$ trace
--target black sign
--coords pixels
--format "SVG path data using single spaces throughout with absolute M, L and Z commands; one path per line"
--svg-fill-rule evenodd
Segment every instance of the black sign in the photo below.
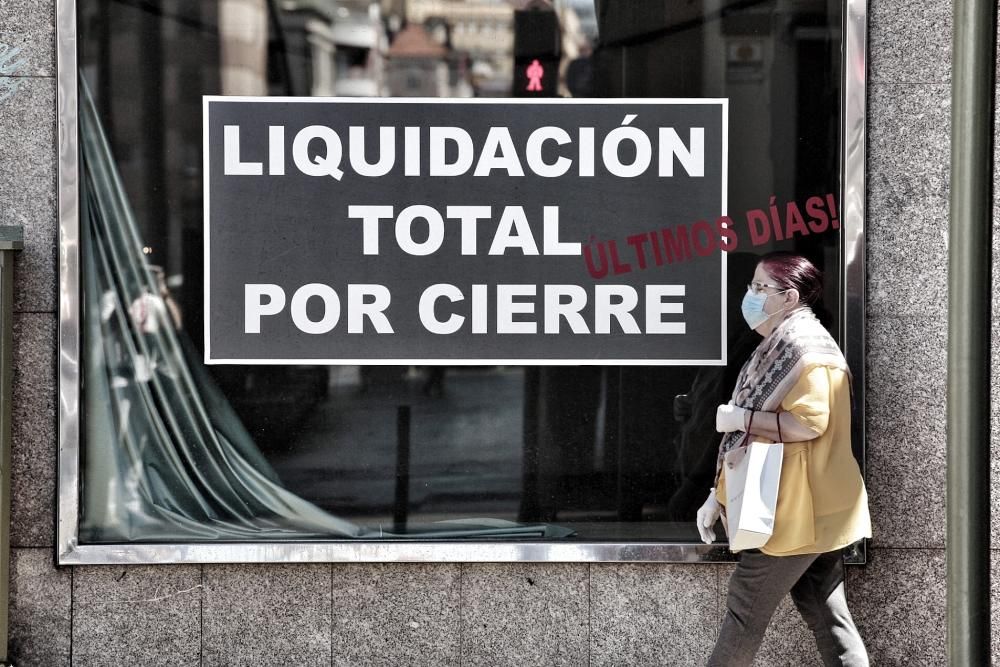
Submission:
M 411 363 L 720 364 L 725 362 L 725 251 L 732 232 L 725 217 L 726 100 L 583 100 L 517 101 L 205 97 L 206 279 L 206 362 L 212 363 Z

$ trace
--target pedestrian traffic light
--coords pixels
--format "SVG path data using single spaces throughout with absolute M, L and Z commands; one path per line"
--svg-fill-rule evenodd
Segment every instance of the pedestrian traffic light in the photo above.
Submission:
M 513 97 L 552 97 L 557 95 L 561 49 L 561 37 L 557 14 L 548 7 L 514 11 L 514 58 Z

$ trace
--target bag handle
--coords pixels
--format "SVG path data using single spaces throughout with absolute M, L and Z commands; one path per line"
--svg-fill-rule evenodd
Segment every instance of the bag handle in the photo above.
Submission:
M 755 414 L 755 410 L 750 409 L 750 417 L 744 437 L 742 441 L 739 446 L 743 447 L 747 446 L 749 439 L 751 435 L 750 431 L 752 427 L 753 419 Z
M 749 421 L 743 441 L 740 445 L 741 447 L 746 445 L 751 435 L 750 430 L 751 430 L 754 417 L 756 411 L 751 408 Z M 782 443 L 784 442 L 780 423 L 781 408 L 776 413 L 776 421 L 778 436 L 779 436 L 777 442 Z

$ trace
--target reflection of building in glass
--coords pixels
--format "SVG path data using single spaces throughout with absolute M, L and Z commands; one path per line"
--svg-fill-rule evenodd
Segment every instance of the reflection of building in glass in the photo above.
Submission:
M 279 58 L 277 64 L 287 70 L 291 90 L 287 92 L 272 91 L 272 94 L 323 95 L 332 95 L 334 88 L 334 60 L 336 49 L 332 37 L 332 26 L 336 16 L 333 3 L 313 2 L 306 0 L 286 0 L 282 5 L 280 38 L 284 41 L 285 50 L 284 59 Z
M 577 12 L 572 6 L 562 4 L 557 11 L 561 30 L 561 48 L 562 58 L 560 64 L 560 85 L 559 90 L 560 96 L 567 97 L 573 96 L 567 82 L 567 71 L 571 63 L 590 54 L 591 49 L 590 40 L 585 30 L 585 26 Z
M 387 81 L 390 96 L 413 97 L 449 97 L 449 82 L 447 57 L 447 49 L 433 39 L 427 31 L 419 24 L 410 24 L 397 33 L 388 52 Z
M 409 0 L 405 3 L 395 0 L 383 0 L 381 7 L 390 30 L 402 34 L 411 25 L 421 25 L 433 41 L 447 49 L 450 96 L 510 97 L 515 80 L 515 11 L 528 9 L 555 14 L 557 24 L 562 26 L 555 38 L 561 45 L 554 52 L 563 54 L 561 61 L 554 65 L 560 95 L 569 97 L 569 91 L 563 82 L 569 62 L 590 52 L 590 44 L 597 32 L 592 10 L 583 12 L 589 23 L 581 19 L 577 6 L 559 2 L 555 8 L 549 3 L 538 0 L 533 2 L 501 0 Z
M 338 10 L 338 18 L 332 26 L 333 40 L 336 46 L 336 81 L 334 94 L 341 96 L 385 96 L 384 67 L 384 54 L 387 48 L 387 39 L 378 4 L 370 4 L 358 10 L 347 10 L 346 4 Z
M 479 96 L 509 95 L 511 82 L 513 38 L 513 6 L 504 0 L 407 0 L 404 8 L 398 3 L 387 2 L 389 12 L 395 12 L 409 23 L 447 26 L 451 49 L 468 54 L 473 84 Z
M 285 0 L 282 4 L 282 30 L 286 45 L 290 72 L 298 78 L 308 80 L 297 82 L 296 94 L 308 94 L 316 96 L 384 96 L 384 54 L 387 40 L 378 5 L 364 2 L 324 2 L 320 0 Z
M 221 0 L 219 4 L 220 70 L 223 95 L 262 95 L 267 93 L 267 55 L 268 25 L 267 6 L 265 0 Z

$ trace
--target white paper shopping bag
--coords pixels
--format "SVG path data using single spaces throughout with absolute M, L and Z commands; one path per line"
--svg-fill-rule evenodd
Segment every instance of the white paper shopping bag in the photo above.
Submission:
M 726 514 L 727 518 L 726 525 L 731 551 L 758 548 L 766 544 L 773 531 L 783 454 L 783 444 L 751 441 L 744 445 L 733 449 L 725 455 L 726 493 L 727 497 Z

